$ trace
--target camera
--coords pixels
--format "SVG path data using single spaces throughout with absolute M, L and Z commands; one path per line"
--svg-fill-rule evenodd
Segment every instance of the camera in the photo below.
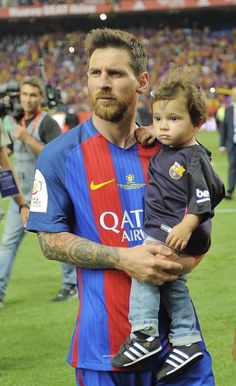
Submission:
M 1 85 L 0 86 L 0 118 L 3 118 L 7 115 L 11 115 L 16 121 L 20 121 L 24 114 L 24 112 L 20 102 L 20 86 L 15 80 L 11 80 L 6 83 Z M 39 58 L 38 63 L 44 83 L 45 95 L 45 100 L 42 106 L 43 109 L 51 109 L 55 108 L 62 103 L 61 99 L 60 88 L 52 87 L 50 83 L 48 83 L 45 68 L 42 52 Z
M 19 85 L 16 81 L 12 80 L 11 80 L 6 83 L 0 85 L 0 118 L 4 117 L 8 114 L 12 115 L 17 121 L 21 119 L 23 115 L 23 111 L 22 107 L 20 103 L 19 95 L 20 91 Z
M 14 80 L 10 80 L 10 81 L 4 84 L 0 85 L 0 118 L 4 118 L 7 115 L 11 115 L 16 121 L 20 121 L 24 114 L 20 101 L 20 87 L 18 83 Z M 45 84 L 45 96 L 46 98 L 43 104 L 42 108 L 47 109 L 47 108 L 51 109 L 57 107 L 61 103 L 61 99 L 60 90 L 51 86 L 50 84 Z
M 44 59 L 43 56 L 43 52 L 41 52 L 41 54 L 38 60 L 38 65 L 40 69 L 42 78 L 44 80 L 46 101 L 44 103 L 43 108 L 47 108 L 52 109 L 56 107 L 62 103 L 61 100 L 61 96 L 60 89 L 56 87 L 52 87 L 52 86 L 48 81 L 45 69 Z
M 61 96 L 60 89 L 58 88 L 53 87 L 49 84 L 47 84 L 46 83 L 45 88 L 46 99 L 44 107 L 51 109 L 52 109 L 58 106 L 61 102 Z

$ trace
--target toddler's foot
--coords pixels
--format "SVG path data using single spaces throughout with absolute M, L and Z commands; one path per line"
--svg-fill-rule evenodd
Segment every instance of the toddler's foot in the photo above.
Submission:
M 189 367 L 199 360 L 203 358 L 203 353 L 201 347 L 199 343 L 194 343 L 189 345 L 183 346 L 174 346 L 171 350 L 166 356 L 160 370 L 157 374 L 157 380 L 168 380 L 185 371 Z
M 114 357 L 112 361 L 113 367 L 124 367 L 129 366 L 150 356 L 158 352 L 162 349 L 160 339 L 159 337 L 154 337 L 146 335 L 140 332 L 135 332 L 130 335 L 127 339 L 125 343 L 121 346 L 120 350 Z

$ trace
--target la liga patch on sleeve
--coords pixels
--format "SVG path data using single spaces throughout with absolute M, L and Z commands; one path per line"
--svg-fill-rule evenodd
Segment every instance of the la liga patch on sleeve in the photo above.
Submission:
M 44 177 L 42 173 L 37 169 L 36 168 L 34 183 L 32 191 L 32 195 L 31 199 L 30 210 L 32 212 L 38 212 L 45 213 L 47 212 L 48 202 L 48 194 L 46 182 Z

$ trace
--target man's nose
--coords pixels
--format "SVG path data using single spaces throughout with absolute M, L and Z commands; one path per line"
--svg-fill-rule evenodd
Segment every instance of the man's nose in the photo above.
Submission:
M 103 89 L 106 88 L 110 88 L 111 86 L 110 78 L 108 74 L 105 71 L 101 73 L 99 80 L 99 87 Z
M 31 98 L 30 95 L 25 95 L 24 98 L 25 101 L 29 102 Z

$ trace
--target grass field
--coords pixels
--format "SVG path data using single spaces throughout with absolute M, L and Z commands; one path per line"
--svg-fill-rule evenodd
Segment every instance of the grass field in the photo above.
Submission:
M 74 386 L 74 372 L 66 363 L 66 358 L 75 321 L 76 311 L 78 304 L 77 300 L 60 304 L 51 303 L 51 299 L 60 288 L 61 274 L 60 264 L 56 262 L 49 262 L 42 257 L 35 235 L 28 233 L 19 250 L 9 287 L 7 293 L 5 310 L 0 310 L 0 386 Z M 213 240 L 211 250 L 201 263 L 189 277 L 189 286 L 195 306 L 197 310 L 204 337 L 212 357 L 217 386 L 236 386 L 236 364 L 232 363 L 231 354 L 234 328 L 236 324 L 235 300 L 236 292 L 235 236 L 236 220 L 236 196 L 234 200 L 225 200 L 218 206 L 213 223 Z M 213 152 L 213 161 L 215 169 L 226 183 L 227 159 L 218 152 L 218 133 L 211 133 L 201 132 L 198 139 Z M 7 208 L 7 200 L 3 200 L 3 208 Z M 3 230 L 4 221 L 0 226 L 0 234 Z

